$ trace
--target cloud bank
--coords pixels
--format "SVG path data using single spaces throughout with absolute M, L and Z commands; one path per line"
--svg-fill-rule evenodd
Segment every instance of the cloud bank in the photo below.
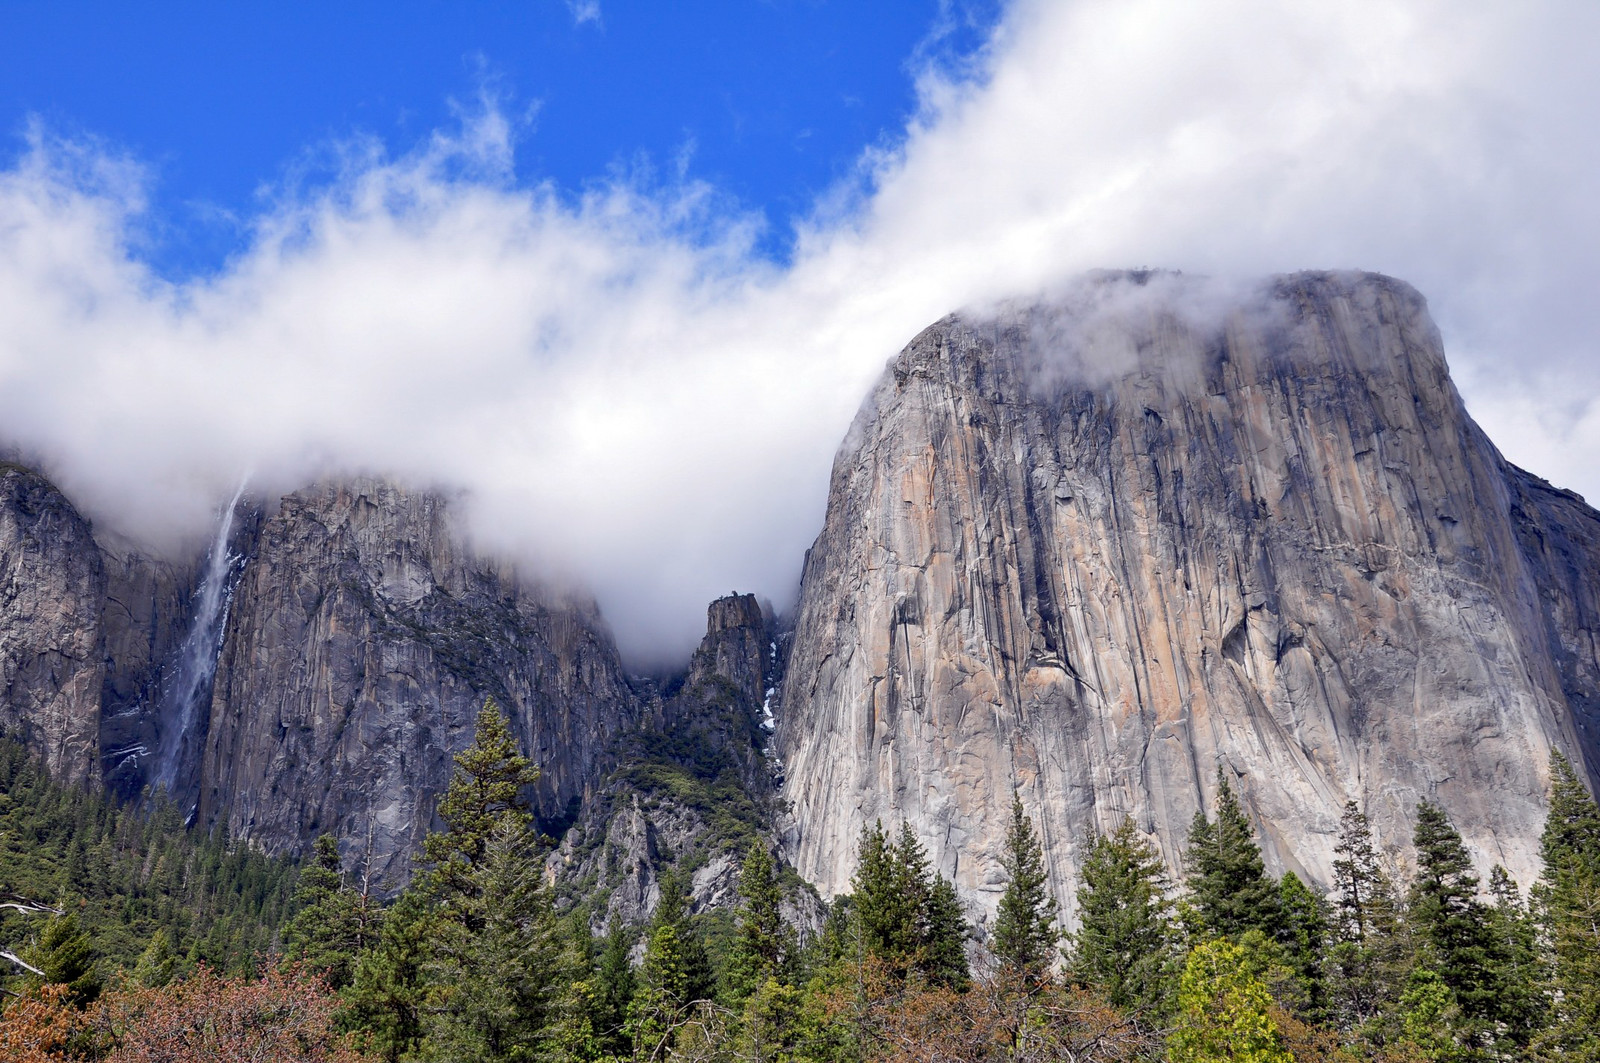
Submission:
M 922 74 L 916 119 L 797 226 L 792 261 L 777 265 L 754 251 L 757 219 L 702 184 L 614 180 L 577 192 L 514 180 L 510 126 L 493 107 L 402 157 L 347 143 L 339 178 L 316 188 L 283 191 L 254 220 L 249 246 L 214 275 L 174 283 L 156 277 L 139 256 L 144 180 L 136 164 L 36 129 L 17 164 L 0 173 L 0 435 L 43 459 L 59 483 L 96 520 L 157 544 L 199 538 L 243 474 L 265 489 L 289 489 L 333 470 L 366 470 L 459 489 L 480 540 L 591 587 L 634 661 L 666 660 L 695 642 L 708 598 L 737 589 L 791 599 L 803 552 L 820 526 L 830 459 L 870 381 L 913 333 L 951 310 L 1034 293 L 1090 268 L 1156 266 L 1234 278 L 1305 268 L 1372 268 L 1407 278 L 1429 297 L 1470 406 L 1511 458 L 1560 483 L 1600 498 L 1599 211 L 1600 83 L 1591 54 L 1600 29 L 1594 3 L 1366 2 L 1288 5 L 1275 0 L 1017 0 L 969 71 Z

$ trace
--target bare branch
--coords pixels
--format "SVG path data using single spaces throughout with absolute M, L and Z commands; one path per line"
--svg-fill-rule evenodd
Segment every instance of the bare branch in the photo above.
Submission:
M 0 894 L 0 909 L 7 908 L 13 909 L 24 914 L 35 914 L 46 913 L 58 916 L 63 914 L 62 910 L 17 894 L 6 892 Z
M 0 950 L 0 958 L 8 960 L 20 967 L 40 977 L 47 977 L 46 973 L 22 960 L 12 952 Z

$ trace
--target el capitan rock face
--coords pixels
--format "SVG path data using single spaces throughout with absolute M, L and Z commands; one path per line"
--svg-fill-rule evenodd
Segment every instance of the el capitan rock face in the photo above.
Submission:
M 1401 282 L 1362 273 L 1280 277 L 1232 308 L 1187 309 L 1215 299 L 1204 286 L 1169 277 L 1118 274 L 1091 281 L 1059 305 L 1009 310 L 988 322 L 952 317 L 919 334 L 884 374 L 836 460 L 825 527 L 806 560 L 778 739 L 792 814 L 787 846 L 799 872 L 829 894 L 846 889 L 863 825 L 907 819 L 976 908 L 992 908 L 1003 885 L 998 862 L 1013 786 L 1041 830 L 1056 896 L 1069 900 L 1088 841 L 1130 815 L 1176 866 L 1195 810 L 1210 808 L 1220 767 L 1260 827 L 1269 863 L 1326 884 L 1343 803 L 1357 801 L 1393 858 L 1405 859 L 1416 803 L 1426 796 L 1445 807 L 1480 860 L 1505 863 L 1525 883 L 1535 874 L 1550 749 L 1577 750 L 1597 767 L 1600 514 L 1507 464 L 1463 410 L 1422 297 Z

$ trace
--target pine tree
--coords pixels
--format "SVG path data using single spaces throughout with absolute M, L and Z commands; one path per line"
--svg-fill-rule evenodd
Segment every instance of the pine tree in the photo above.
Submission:
M 297 911 L 283 931 L 285 961 L 303 963 L 307 969 L 322 975 L 332 989 L 340 990 L 352 982 L 357 956 L 370 945 L 377 932 L 378 913 L 363 896 L 345 885 L 336 838 L 325 834 L 316 839 L 310 859 L 302 866 L 293 901 Z
M 964 988 L 970 976 L 964 950 L 968 929 L 952 884 L 931 871 L 926 852 L 909 825 L 903 825 L 898 844 L 890 844 L 879 823 L 864 833 L 858 853 L 858 870 L 852 881 L 853 893 L 850 907 L 862 952 L 884 963 L 892 975 L 903 977 L 914 974 L 936 985 Z
M 1254 830 L 1219 767 L 1217 820 L 1213 824 L 1202 811 L 1197 813 L 1190 831 L 1187 857 L 1193 867 L 1188 882 L 1194 904 L 1205 929 L 1216 936 L 1236 937 L 1253 928 L 1273 940 L 1280 936 L 1282 929 L 1281 901 L 1278 887 L 1266 873 L 1260 849 L 1254 839 Z
M 634 938 L 621 920 L 613 916 L 596 967 L 592 1025 L 601 1050 L 608 1055 L 621 1056 L 628 1052 L 631 1042 L 625 1029 L 629 1014 L 629 1007 L 635 991 L 635 974 L 630 955 Z
M 1410 951 L 1399 913 L 1399 903 L 1373 843 L 1369 821 L 1352 801 L 1346 804 L 1333 868 L 1336 891 L 1325 970 L 1327 978 L 1330 1017 L 1339 1029 L 1354 1030 L 1367 1026 L 1396 1005 L 1406 984 L 1410 966 Z
M 911 947 L 913 934 L 908 926 L 915 917 L 915 899 L 903 896 L 897 874 L 895 850 L 889 842 L 880 821 L 864 832 L 858 850 L 858 867 L 852 879 L 851 909 L 864 953 L 892 963 L 904 960 Z
M 371 1050 L 388 1063 L 411 1057 L 420 1044 L 423 1034 L 423 1014 L 426 989 L 423 965 L 428 961 L 433 933 L 432 905 L 424 890 L 414 886 L 402 892 L 385 914 L 374 945 L 358 958 L 351 986 L 344 993 L 352 1022 Z
M 679 1025 L 686 1015 L 692 998 L 682 935 L 682 914 L 667 905 L 664 892 L 663 904 L 659 904 L 646 938 L 645 952 L 629 1007 L 627 1029 L 636 1058 L 664 1059 L 670 1051 Z
M 1463 1037 L 1482 1042 L 1488 1035 L 1488 1026 L 1498 1017 L 1500 989 L 1493 974 L 1493 951 L 1487 911 L 1477 897 L 1479 882 L 1459 834 L 1439 807 L 1425 800 L 1419 804 L 1414 839 L 1419 869 L 1411 890 L 1409 908 L 1419 938 L 1427 951 L 1427 963 L 1452 994 L 1468 1024 L 1462 1031 Z
M 1055 926 L 1056 904 L 1048 894 L 1042 848 L 1018 795 L 1013 793 L 1012 816 L 1001 863 L 1008 882 L 999 904 L 992 951 L 1004 970 L 1029 980 L 1036 980 L 1045 973 L 1054 956 L 1058 934 Z
M 1497 865 L 1491 871 L 1489 890 L 1494 903 L 1489 912 L 1493 973 L 1497 991 L 1495 1018 L 1506 1025 L 1505 1035 L 1516 1045 L 1526 1044 L 1548 1019 L 1548 1002 L 1544 994 L 1548 980 L 1539 956 L 1536 923 L 1522 900 L 1519 889 L 1504 867 Z
M 1339 940 L 1361 942 L 1376 934 L 1389 932 L 1398 906 L 1390 883 L 1375 848 L 1368 819 L 1353 800 L 1346 804 L 1341 822 L 1340 841 L 1335 845 L 1334 880 L 1337 898 L 1332 930 Z
M 763 842 L 752 842 L 741 871 L 739 893 L 743 903 L 738 918 L 737 932 L 728 962 L 728 982 L 732 1000 L 743 1001 L 768 979 L 784 974 L 793 950 L 793 936 L 782 917 L 781 906 L 783 893 L 775 872 L 775 865 Z
M 172 949 L 170 936 L 165 928 L 157 928 L 148 945 L 137 961 L 132 976 L 134 982 L 142 987 L 154 989 L 164 987 L 172 980 L 176 967 L 176 957 Z
M 1066 966 L 1074 981 L 1097 988 L 1119 1009 L 1158 1013 L 1163 1010 L 1170 982 L 1169 971 L 1173 961 L 1173 936 L 1166 870 L 1155 850 L 1137 834 L 1131 819 L 1125 819 L 1113 834 L 1096 838 L 1084 862 L 1077 897 L 1078 931 L 1071 937 Z
M 946 987 L 958 993 L 965 992 L 970 984 L 970 970 L 965 948 L 969 930 L 954 885 L 941 875 L 937 875 L 927 897 L 923 921 L 925 928 L 920 954 L 920 971 L 931 985 Z
M 43 973 L 41 983 L 67 985 L 70 999 L 79 1004 L 89 1003 L 99 996 L 104 983 L 97 973 L 96 957 L 88 935 L 80 926 L 74 913 L 51 917 L 44 925 L 34 946 L 28 950 L 28 961 Z
M 1295 1014 L 1311 1023 L 1326 1020 L 1327 1002 L 1323 964 L 1328 935 L 1328 921 L 1325 903 L 1307 888 L 1293 871 L 1287 871 L 1280 882 L 1280 903 L 1282 914 L 1282 928 L 1278 942 L 1295 983 Z
M 514 816 L 502 816 L 493 826 L 459 901 L 444 909 L 436 923 L 426 968 L 432 988 L 431 1005 L 424 1017 L 426 1059 L 507 1061 L 539 1058 L 558 1016 L 556 1007 L 560 989 L 570 981 L 563 970 L 563 949 L 532 836 Z
M 537 781 L 539 772 L 519 751 L 510 727 L 493 698 L 488 698 L 477 716 L 474 744 L 455 757 L 456 770 L 437 810 L 447 829 L 424 838 L 423 857 L 432 866 L 427 882 L 443 897 L 460 896 L 472 888 L 471 870 L 482 861 L 489 839 L 497 824 L 507 818 L 524 827 L 532 818 L 522 792 Z
M 1571 764 L 1558 752 L 1551 759 L 1552 790 L 1549 815 L 1541 839 L 1543 867 L 1535 895 L 1551 970 L 1554 1022 L 1545 1039 L 1550 1049 L 1569 1058 L 1600 1060 L 1600 810 Z

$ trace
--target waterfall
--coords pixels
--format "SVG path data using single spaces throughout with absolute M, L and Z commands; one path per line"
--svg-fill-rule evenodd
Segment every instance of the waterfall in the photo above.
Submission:
M 207 556 L 205 571 L 194 597 L 194 611 L 189 630 L 179 650 L 169 681 L 165 684 L 160 707 L 161 733 L 156 765 L 150 784 L 173 794 L 203 703 L 210 695 L 231 600 L 233 571 L 240 558 L 229 554 L 228 546 L 237 507 L 244 492 L 243 482 L 222 513 L 214 541 Z

